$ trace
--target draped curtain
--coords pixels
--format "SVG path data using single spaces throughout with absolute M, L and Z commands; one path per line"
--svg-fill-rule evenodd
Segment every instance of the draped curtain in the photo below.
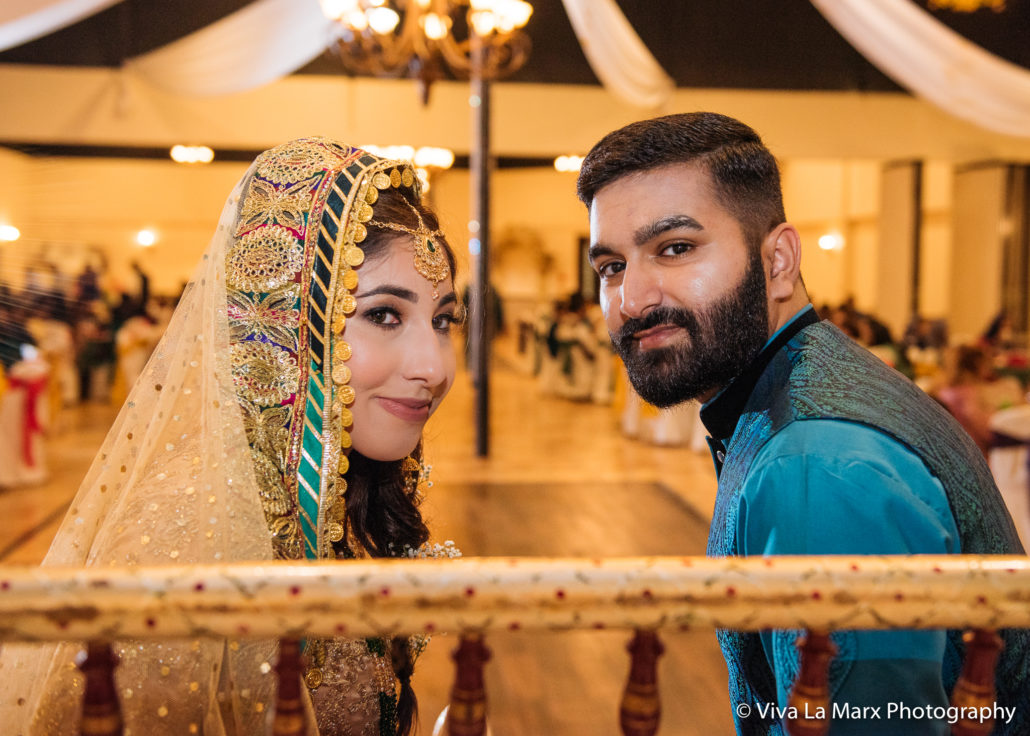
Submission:
M 991 54 L 945 26 L 909 0 L 812 0 L 813 4 L 854 47 L 886 74 L 915 94 L 925 98 L 949 113 L 986 129 L 1015 136 L 1030 136 L 1030 71 Z
M 0 51 L 15 47 L 51 33 L 120 2 L 122 0 L 4 0 L 0 5 Z
M 160 48 L 127 61 L 125 68 L 140 75 L 149 82 L 173 92 L 189 96 L 216 96 L 245 91 L 270 83 L 300 68 L 323 52 L 339 35 L 339 26 L 326 17 L 318 0 L 259 0 L 197 31 Z
M 814 6 L 860 52 L 900 84 L 952 114 L 989 130 L 1016 136 L 1030 136 L 1030 70 L 998 58 L 946 27 L 909 0 L 811 0 Z M 208 96 L 242 92 L 271 82 L 304 66 L 339 37 L 338 25 L 324 17 L 319 0 L 258 0 L 220 20 L 163 47 L 126 61 L 126 67 L 152 83 L 185 96 Z M 668 100 L 676 86 L 642 42 L 614 0 L 562 0 L 589 63 L 605 87 L 625 103 L 642 108 L 657 108 Z M 115 4 L 120 0 L 4 0 L 0 5 L 0 50 L 27 42 Z
M 313 59 L 339 36 L 338 25 L 325 17 L 318 0 L 259 0 L 207 27 L 163 47 L 128 61 L 126 67 L 152 83 L 180 94 L 196 96 L 222 95 L 254 88 L 291 73 Z M 674 83 L 655 60 L 613 0 L 563 0 L 574 28 L 592 67 L 604 85 L 623 101 L 639 107 L 654 108 L 665 102 L 674 90 Z
M 659 64 L 639 37 L 614 0 L 563 0 L 564 6 L 584 52 L 593 70 L 605 87 L 617 97 L 630 105 L 645 108 L 659 107 L 669 99 L 675 87 L 674 81 Z

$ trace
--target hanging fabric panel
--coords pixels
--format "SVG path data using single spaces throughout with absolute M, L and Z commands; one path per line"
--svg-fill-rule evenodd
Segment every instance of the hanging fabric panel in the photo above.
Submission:
M 216 96 L 246 91 L 272 82 L 300 68 L 319 55 L 339 36 L 339 26 L 325 16 L 318 0 L 259 0 L 210 25 L 156 50 L 129 60 L 125 67 L 150 83 L 176 93 L 188 96 Z
M 563 0 L 566 11 L 585 54 L 592 68 L 604 86 L 621 100 L 633 106 L 652 109 L 660 106 L 668 100 L 675 88 L 674 80 L 666 73 L 641 40 L 614 0 Z
M 0 51 L 15 47 L 49 34 L 116 4 L 122 0 L 4 0 L 0 5 Z
M 834 27 L 859 51 L 886 74 L 914 93 L 925 98 L 951 114 L 989 130 L 1015 136 L 1030 136 L 1030 71 L 991 54 L 941 23 L 909 0 L 812 0 L 813 4 Z

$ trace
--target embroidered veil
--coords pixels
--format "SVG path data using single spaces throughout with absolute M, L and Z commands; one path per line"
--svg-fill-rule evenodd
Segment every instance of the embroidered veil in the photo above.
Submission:
M 417 203 L 420 187 L 411 168 L 326 139 L 310 138 L 285 144 L 261 154 L 230 195 L 215 233 L 161 341 L 118 416 L 80 488 L 43 564 L 49 566 L 127 566 L 332 557 L 345 534 L 342 520 L 350 420 L 349 345 L 340 338 L 347 316 L 354 310 L 362 243 L 380 191 L 393 188 Z M 128 735 L 201 734 L 207 736 L 263 734 L 270 726 L 275 643 L 199 637 L 188 641 L 116 641 L 116 681 Z M 389 657 L 372 642 L 308 642 L 316 665 L 306 675 L 323 734 L 389 733 L 396 685 Z M 81 643 L 9 645 L 0 656 L 0 720 L 8 734 L 76 734 L 83 682 L 73 663 Z

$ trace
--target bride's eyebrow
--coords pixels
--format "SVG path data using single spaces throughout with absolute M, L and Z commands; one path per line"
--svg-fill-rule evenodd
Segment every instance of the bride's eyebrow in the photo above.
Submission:
M 397 286 L 389 285 L 382 285 L 356 295 L 355 298 L 360 299 L 367 297 L 383 294 L 389 295 L 415 303 L 418 303 L 419 299 L 418 295 L 412 290 Z
M 457 303 L 457 298 L 455 292 L 451 291 L 451 292 L 441 298 L 437 306 L 437 308 L 443 307 L 453 303 Z

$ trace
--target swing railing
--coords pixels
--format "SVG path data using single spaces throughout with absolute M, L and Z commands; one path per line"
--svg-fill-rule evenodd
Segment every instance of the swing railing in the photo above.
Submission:
M 120 640 L 213 637 L 280 640 L 276 736 L 306 733 L 301 698 L 303 658 L 296 641 L 306 637 L 360 637 L 452 632 L 462 636 L 455 654 L 457 669 L 447 728 L 452 736 L 484 735 L 487 703 L 483 680 L 487 635 L 497 631 L 624 629 L 632 632 L 630 674 L 621 704 L 620 725 L 626 736 L 652 736 L 658 731 L 661 710 L 655 664 L 663 649 L 658 636 L 663 629 L 800 629 L 801 668 L 788 704 L 785 725 L 791 736 L 816 736 L 827 733 L 830 722 L 828 671 L 834 653 L 829 633 L 849 629 L 965 629 L 967 645 L 963 673 L 951 699 L 962 715 L 952 727 L 954 736 L 989 735 L 994 721 L 984 715 L 994 704 L 994 670 L 1001 644 L 998 628 L 1030 628 L 1030 557 L 955 556 L 891 557 L 858 556 L 707 559 L 695 557 L 585 559 L 513 558 L 249 563 L 123 568 L 0 568 L 0 641 L 86 641 L 83 734 L 113 736 L 122 732 L 110 642 Z

